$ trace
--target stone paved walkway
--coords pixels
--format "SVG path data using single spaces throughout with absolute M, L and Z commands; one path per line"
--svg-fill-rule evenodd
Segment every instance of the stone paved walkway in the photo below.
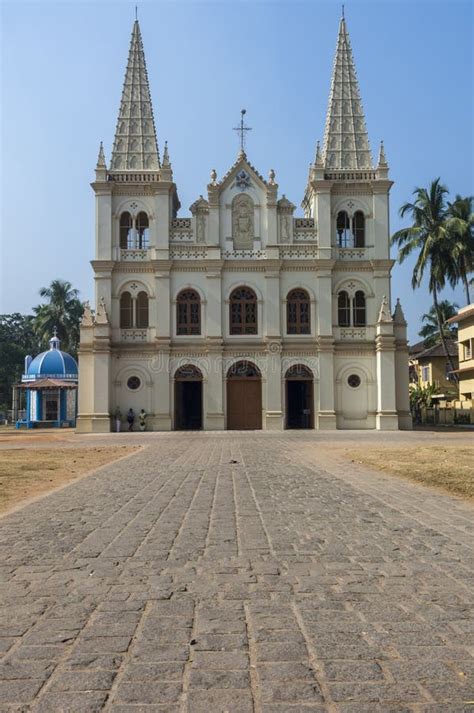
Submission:
M 415 712 L 474 711 L 473 668 L 473 508 L 461 500 L 362 469 L 330 452 L 331 440 L 302 432 L 285 434 L 150 434 L 143 450 L 1 519 L 1 626 L 0 711 L 113 711 L 117 713 L 205 713 Z M 360 447 L 365 436 L 352 436 Z

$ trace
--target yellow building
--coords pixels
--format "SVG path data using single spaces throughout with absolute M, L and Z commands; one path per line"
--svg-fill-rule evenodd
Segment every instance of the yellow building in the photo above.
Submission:
M 458 323 L 458 344 L 459 366 L 457 372 L 459 379 L 459 407 L 464 408 L 473 408 L 474 402 L 474 304 L 473 302 L 460 310 L 456 316 L 448 320 L 448 323 Z
M 423 341 L 409 347 L 410 383 L 425 388 L 431 384 L 436 385 L 438 401 L 441 396 L 446 402 L 457 398 L 457 387 L 451 369 L 451 365 L 445 354 L 442 344 L 437 344 L 431 347 L 425 348 Z M 451 357 L 456 371 L 458 366 L 458 352 L 456 342 L 452 340 L 447 340 L 448 353 Z

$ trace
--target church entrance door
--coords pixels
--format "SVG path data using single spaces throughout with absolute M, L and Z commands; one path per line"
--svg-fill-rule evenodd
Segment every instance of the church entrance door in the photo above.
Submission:
M 254 364 L 242 361 L 232 366 L 227 375 L 227 430 L 257 430 L 262 428 L 262 410 L 261 377 L 260 372 Z
M 314 428 L 313 389 L 313 376 L 311 372 L 307 367 L 300 365 L 295 365 L 288 370 L 286 374 L 286 428 L 291 429 L 307 429 Z
M 189 365 L 179 369 L 175 376 L 175 430 L 198 430 L 202 429 L 202 375 L 199 369 L 191 365 Z

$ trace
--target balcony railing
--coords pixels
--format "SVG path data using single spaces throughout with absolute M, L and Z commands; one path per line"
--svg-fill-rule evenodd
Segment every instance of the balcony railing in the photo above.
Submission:
M 368 259 L 368 252 L 367 248 L 345 247 L 340 247 L 336 249 L 336 259 L 341 260 L 361 260 Z
M 129 261 L 134 262 L 147 261 L 149 258 L 149 248 L 138 248 L 136 249 L 121 249 L 120 256 L 122 261 Z
M 120 330 L 121 337 L 121 341 L 124 342 L 131 343 L 146 342 L 148 338 L 148 328 L 127 328 Z

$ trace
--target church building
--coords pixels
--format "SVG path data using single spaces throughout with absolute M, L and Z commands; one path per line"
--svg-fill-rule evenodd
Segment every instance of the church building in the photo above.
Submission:
M 318 142 L 302 201 L 303 217 L 295 217 L 295 206 L 279 189 L 273 169 L 264 178 L 244 151 L 244 110 L 241 116 L 241 152 L 223 177 L 211 169 L 209 182 L 190 208 L 191 217 L 179 217 L 180 204 L 167 144 L 159 151 L 139 21 L 134 22 L 114 143 L 108 166 L 101 143 L 95 174 L 96 226 L 95 258 L 92 262 L 96 288 L 96 309 L 86 306 L 81 325 L 78 432 L 109 432 L 113 412 L 145 409 L 148 430 L 293 429 L 410 429 L 406 324 L 399 301 L 391 310 L 389 192 L 392 184 L 382 143 L 374 166 L 345 19 L 340 21 L 322 149 Z

